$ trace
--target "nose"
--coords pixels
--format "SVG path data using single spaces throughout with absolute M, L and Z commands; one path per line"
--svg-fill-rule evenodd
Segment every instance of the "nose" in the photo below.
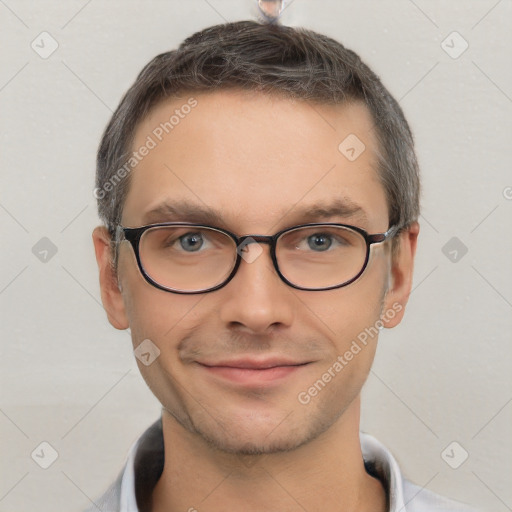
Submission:
M 270 254 L 270 249 L 267 244 L 249 243 L 243 249 L 242 259 L 236 275 L 221 291 L 224 296 L 221 302 L 220 318 L 227 327 L 240 329 L 253 334 L 265 334 L 278 328 L 289 327 L 292 323 L 294 314 L 293 295 L 288 286 L 281 280 L 273 266 Z

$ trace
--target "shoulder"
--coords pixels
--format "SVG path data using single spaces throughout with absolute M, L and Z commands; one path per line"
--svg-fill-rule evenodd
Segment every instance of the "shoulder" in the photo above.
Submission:
M 403 493 L 404 501 L 407 512 L 478 512 L 477 510 L 457 501 L 449 499 L 412 483 L 404 479 L 403 482 Z
M 389 497 L 389 512 L 478 512 L 477 510 L 464 504 L 436 494 L 405 479 L 396 460 L 387 448 L 375 438 L 365 433 L 360 433 L 361 447 L 367 471 L 381 480 Z
M 120 512 L 138 512 L 139 508 L 136 502 L 143 503 L 147 501 L 147 492 L 151 492 L 163 469 L 164 459 L 164 450 L 161 419 L 160 417 L 141 435 L 131 447 L 125 465 L 116 479 L 102 496 L 92 502 L 90 507 L 83 512 Z

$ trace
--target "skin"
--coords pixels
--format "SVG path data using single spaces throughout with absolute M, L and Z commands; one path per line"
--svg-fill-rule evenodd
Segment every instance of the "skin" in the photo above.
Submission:
M 272 266 L 267 245 L 251 264 L 243 261 L 234 279 L 219 291 L 197 295 L 179 295 L 159 290 L 143 280 L 128 242 L 120 244 L 118 277 L 111 270 L 108 232 L 101 226 L 92 233 L 100 272 L 101 295 L 110 323 L 118 329 L 131 328 L 134 348 L 147 337 L 160 349 L 160 355 L 149 367 L 137 362 L 145 381 L 161 403 L 166 465 L 153 493 L 153 511 L 205 510 L 212 512 L 229 510 L 260 511 L 385 511 L 387 498 L 379 481 L 365 473 L 359 440 L 360 394 L 375 355 L 376 336 L 305 406 L 296 397 L 318 380 L 362 332 L 398 304 L 403 308 L 384 324 L 388 329 L 400 323 L 411 288 L 414 255 L 419 227 L 415 222 L 399 235 L 399 253 L 392 258 L 390 243 L 373 245 L 368 269 L 355 283 L 339 289 L 317 292 L 295 290 L 281 281 Z M 377 144 L 369 111 L 361 104 L 329 106 L 240 91 L 225 91 L 193 95 L 199 104 L 134 168 L 122 219 L 123 226 L 134 227 L 158 221 L 196 221 L 188 217 L 147 219 L 144 214 L 165 200 L 209 207 L 218 213 L 220 226 L 237 234 L 270 234 L 300 223 L 329 221 L 355 225 L 375 234 L 388 230 L 388 208 L 384 191 L 375 170 Z M 213 375 L 197 362 L 247 356 L 279 355 L 309 364 L 268 386 L 243 386 Z M 149 134 L 189 98 L 185 95 L 156 106 L 137 129 L 133 149 L 143 144 Z M 312 205 L 327 205 L 339 198 L 360 205 L 362 212 L 329 218 L 305 217 L 302 212 Z M 353 132 L 365 143 L 366 149 L 353 163 L 338 151 L 338 144 Z

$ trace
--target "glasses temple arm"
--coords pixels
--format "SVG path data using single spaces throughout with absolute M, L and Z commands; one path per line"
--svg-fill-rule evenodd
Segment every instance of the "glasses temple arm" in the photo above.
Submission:
M 390 227 L 389 228 L 384 234 L 385 238 L 385 239 L 392 238 L 398 233 L 400 229 L 401 229 L 399 225 L 394 225 Z

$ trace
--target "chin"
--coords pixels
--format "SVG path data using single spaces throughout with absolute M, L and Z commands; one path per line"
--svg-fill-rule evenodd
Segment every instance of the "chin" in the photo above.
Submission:
M 308 441 L 302 436 L 291 436 L 285 432 L 278 437 L 276 435 L 271 441 L 265 434 L 261 433 L 248 432 L 243 434 L 238 433 L 234 436 L 224 435 L 226 433 L 214 432 L 196 431 L 212 448 L 225 453 L 240 455 L 260 455 L 271 454 L 292 451 Z
M 251 414 L 242 417 L 234 415 L 230 417 L 224 415 L 220 421 L 193 421 L 193 432 L 198 435 L 210 446 L 215 449 L 226 453 L 242 455 L 257 455 L 272 454 L 292 451 L 314 440 L 329 428 L 336 419 L 322 417 L 299 417 L 295 410 L 285 414 L 281 410 L 279 414 L 273 415 L 268 413 L 264 415 Z

